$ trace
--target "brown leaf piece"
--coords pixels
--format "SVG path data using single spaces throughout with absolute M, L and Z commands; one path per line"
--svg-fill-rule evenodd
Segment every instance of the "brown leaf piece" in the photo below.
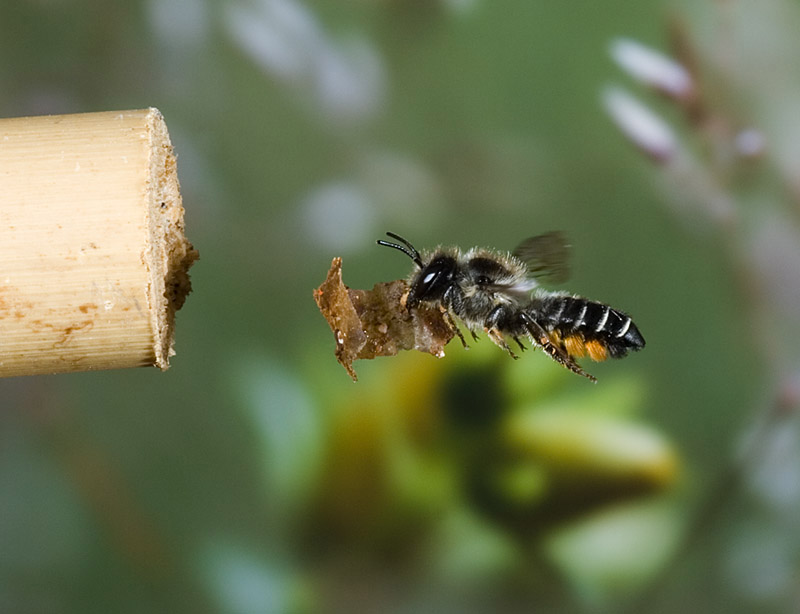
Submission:
M 313 293 L 318 307 L 333 331 L 336 344 L 335 356 L 355 382 L 358 378 L 352 366 L 354 360 L 396 355 L 399 351 L 414 349 L 440 357 L 444 356 L 444 347 L 456 333 L 446 320 L 444 312 L 437 308 L 420 306 L 410 312 L 405 308 L 409 289 L 407 282 L 402 280 L 376 284 L 372 290 L 355 290 L 347 288 L 342 281 L 340 257 L 333 259 L 327 278 Z

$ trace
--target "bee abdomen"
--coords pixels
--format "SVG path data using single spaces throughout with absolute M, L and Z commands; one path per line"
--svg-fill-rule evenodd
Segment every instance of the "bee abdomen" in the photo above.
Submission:
M 557 333 L 571 354 L 581 355 L 587 353 L 596 360 L 603 360 L 606 354 L 614 358 L 621 358 L 631 351 L 635 351 L 644 347 L 645 341 L 630 316 L 607 305 L 573 296 L 557 296 L 548 298 L 542 301 L 538 315 L 540 323 L 548 330 Z

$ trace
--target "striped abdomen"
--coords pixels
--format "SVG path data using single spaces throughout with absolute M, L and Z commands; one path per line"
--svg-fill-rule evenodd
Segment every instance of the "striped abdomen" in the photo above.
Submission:
M 529 313 L 571 356 L 576 357 L 587 355 L 594 360 L 604 360 L 608 357 L 621 358 L 631 351 L 635 351 L 644 347 L 645 342 L 640 332 L 629 316 L 604 304 L 572 296 L 555 295 L 535 300 L 530 306 Z

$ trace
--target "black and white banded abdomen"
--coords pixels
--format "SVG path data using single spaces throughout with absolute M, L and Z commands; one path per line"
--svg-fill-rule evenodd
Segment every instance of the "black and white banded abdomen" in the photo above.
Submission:
M 531 305 L 532 315 L 545 330 L 554 331 L 564 338 L 580 334 L 586 341 L 597 341 L 606 346 L 609 355 L 614 358 L 621 358 L 631 351 L 639 350 L 645 346 L 645 341 L 630 316 L 607 305 L 580 297 L 565 295 L 556 295 L 534 300 Z

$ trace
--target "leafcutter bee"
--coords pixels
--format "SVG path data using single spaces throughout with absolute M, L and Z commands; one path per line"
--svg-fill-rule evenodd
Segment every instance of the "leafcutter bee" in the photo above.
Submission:
M 538 285 L 541 280 L 564 281 L 568 275 L 567 260 L 569 249 L 562 232 L 551 232 L 526 239 L 512 254 L 484 248 L 474 248 L 464 251 L 454 247 L 440 247 L 422 254 L 407 240 L 394 233 L 386 234 L 397 242 L 378 240 L 377 244 L 396 249 L 407 255 L 417 266 L 408 279 L 410 288 L 406 303 L 407 309 L 412 310 L 420 304 L 437 305 L 464 346 L 469 347 L 453 318 L 459 318 L 477 340 L 476 331 L 484 330 L 492 341 L 514 358 L 519 358 L 508 345 L 508 337 L 522 350 L 526 349 L 521 339 L 526 338 L 554 360 L 568 369 L 593 381 L 597 380 L 577 364 L 576 359 L 586 356 L 595 361 L 623 357 L 630 351 L 637 351 L 644 347 L 645 341 L 629 315 L 605 304 L 567 293 L 549 291 Z

